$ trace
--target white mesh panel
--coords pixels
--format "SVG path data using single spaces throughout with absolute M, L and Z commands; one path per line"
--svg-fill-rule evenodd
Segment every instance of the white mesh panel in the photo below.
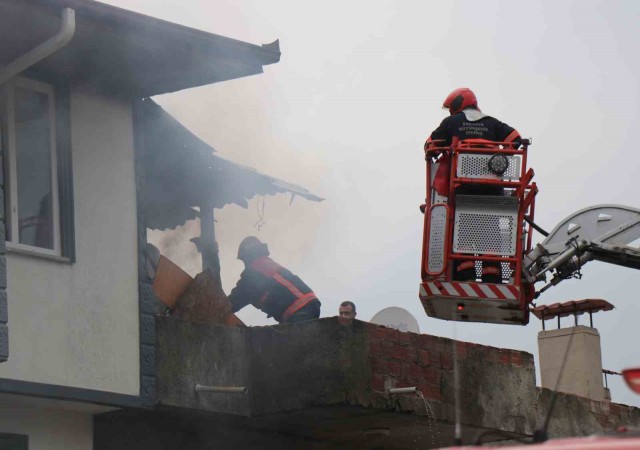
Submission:
M 456 199 L 456 205 L 453 249 L 455 253 L 513 256 L 516 250 L 518 199 L 512 197 L 490 196 L 458 195 Z
M 458 155 L 457 177 L 464 178 L 477 178 L 500 179 L 520 179 L 521 157 L 518 155 L 505 155 L 509 162 L 508 168 L 501 177 L 489 171 L 488 166 L 488 161 L 494 155 L 478 154 L 463 154 Z
M 443 271 L 444 257 L 444 252 L 446 225 L 446 217 L 447 211 L 446 207 L 436 205 L 431 209 L 429 235 L 428 272 L 433 273 L 439 273 Z

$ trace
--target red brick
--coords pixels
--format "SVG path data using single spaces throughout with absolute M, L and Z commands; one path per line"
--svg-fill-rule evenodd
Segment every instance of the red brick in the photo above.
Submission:
M 439 387 L 438 387 L 431 385 L 423 385 L 422 387 L 421 385 L 421 390 L 425 398 L 430 400 L 441 401 L 442 399 L 442 394 Z
M 404 373 L 408 380 L 416 381 L 421 382 L 423 378 L 423 373 L 421 367 L 415 364 L 404 364 Z
M 424 366 L 428 366 L 430 363 L 430 352 L 426 350 L 418 350 L 418 363 Z
M 425 334 L 421 335 L 420 336 L 420 348 L 427 350 L 436 350 L 437 338 L 433 336 L 429 335 L 423 335 Z
M 499 357 L 498 361 L 502 364 L 509 364 L 510 362 L 510 355 L 508 351 L 501 351 Z
M 511 364 L 520 367 L 524 364 L 523 363 L 522 352 L 515 351 L 511 351 Z
M 442 369 L 449 370 L 453 370 L 453 357 L 451 354 L 445 353 L 441 353 L 440 357 L 441 365 Z
M 420 347 L 420 335 L 415 333 L 406 333 L 409 335 L 410 341 L 411 346 L 417 349 L 418 348 Z
M 402 367 L 401 363 L 394 361 L 389 361 L 388 364 L 389 370 L 388 374 L 393 376 L 398 377 L 402 375 Z
M 389 365 L 387 360 L 381 358 L 373 357 L 369 358 L 371 368 L 374 374 L 380 374 L 385 375 L 389 373 Z
M 424 381 L 428 384 L 439 386 L 441 377 L 441 371 L 437 369 L 428 367 L 423 369 L 423 377 Z
M 468 352 L 468 348 L 467 343 L 463 342 L 456 342 L 456 350 L 459 357 L 466 357 Z
M 381 342 L 383 357 L 387 359 L 391 359 L 393 358 L 395 353 L 394 354 L 395 347 L 393 343 L 388 341 L 383 341 Z
M 369 354 L 373 356 L 383 356 L 382 345 L 381 341 L 379 340 L 370 340 L 369 345 Z
M 442 366 L 442 352 L 430 351 L 430 366 L 436 367 L 437 368 L 441 368 Z
M 369 338 L 372 339 L 389 339 L 389 333 L 390 329 L 389 328 L 377 325 L 371 325 L 368 329 Z
M 411 344 L 411 336 L 409 333 L 396 330 L 394 330 L 393 338 L 397 343 L 409 345 Z
M 406 361 L 412 363 L 417 362 L 418 358 L 416 349 L 412 347 L 406 347 L 407 357 L 406 356 Z
M 439 339 L 438 348 L 444 353 L 454 354 L 453 353 L 453 345 L 455 341 L 448 339 L 441 338 Z
M 384 356 L 389 359 L 393 359 L 403 361 L 407 360 L 408 353 L 407 348 L 396 344 L 388 343 L 383 343 L 383 348 Z
M 371 382 L 371 386 L 374 391 L 384 391 L 385 389 L 385 378 L 383 375 L 373 374 Z

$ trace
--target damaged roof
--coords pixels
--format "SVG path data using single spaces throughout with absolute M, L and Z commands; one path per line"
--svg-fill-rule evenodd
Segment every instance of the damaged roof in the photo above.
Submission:
M 53 36 L 60 29 L 62 9 L 69 8 L 75 10 L 76 30 L 72 40 L 67 46 L 36 64 L 34 69 L 56 74 L 76 83 L 88 83 L 107 93 L 142 98 L 261 73 L 264 66 L 278 62 L 280 58 L 279 41 L 260 46 L 205 32 L 90 0 L 0 0 L 0 67 L 8 63 Z
M 144 188 L 145 212 L 148 227 L 154 229 L 175 228 L 196 217 L 198 213 L 194 208 L 205 204 L 215 208 L 221 208 L 228 204 L 236 204 L 244 208 L 248 208 L 248 201 L 256 195 L 271 195 L 286 193 L 319 202 L 323 199 L 311 193 L 306 189 L 261 173 L 254 169 L 230 161 L 213 154 L 216 150 L 192 133 L 151 99 L 145 99 L 142 104 L 144 139 L 144 158 L 145 184 Z

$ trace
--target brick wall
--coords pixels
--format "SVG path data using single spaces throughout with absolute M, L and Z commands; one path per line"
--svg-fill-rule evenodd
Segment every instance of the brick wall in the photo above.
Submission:
M 379 325 L 367 324 L 368 344 L 368 359 L 371 371 L 371 388 L 376 392 L 384 393 L 390 387 L 417 387 L 427 399 L 441 401 L 445 392 L 444 378 L 449 379 L 453 377 L 454 360 L 452 340 L 435 336 L 402 332 Z M 471 359 L 505 366 L 518 367 L 528 366 L 533 369 L 533 358 L 531 354 L 515 350 L 501 349 L 464 342 L 457 342 L 457 353 L 462 367 L 466 361 Z

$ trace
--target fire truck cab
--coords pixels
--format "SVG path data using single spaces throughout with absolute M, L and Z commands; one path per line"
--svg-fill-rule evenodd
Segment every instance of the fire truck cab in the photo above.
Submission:
M 527 324 L 529 319 L 529 303 L 533 300 L 535 291 L 531 282 L 522 276 L 523 257 L 531 251 L 531 232 L 537 188 L 533 181 L 534 173 L 527 165 L 527 153 L 530 141 L 525 139 L 517 149 L 512 143 L 470 139 L 456 142 L 446 148 L 436 141 L 425 144 L 426 174 L 426 203 L 420 207 L 424 214 L 424 225 L 421 270 L 420 300 L 428 316 L 448 320 L 510 324 Z

